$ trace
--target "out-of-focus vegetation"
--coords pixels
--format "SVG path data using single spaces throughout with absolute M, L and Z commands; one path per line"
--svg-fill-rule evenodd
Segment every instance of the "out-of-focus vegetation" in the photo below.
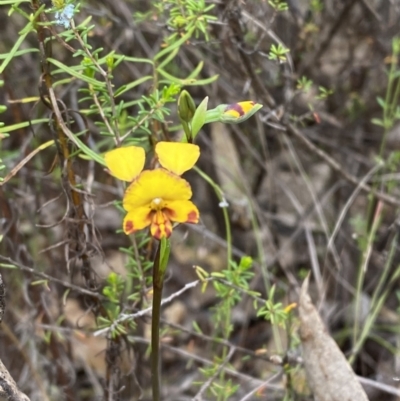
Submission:
M 0 327 L 0 358 L 22 391 L 32 400 L 259 400 L 312 400 L 326 383 L 314 382 L 309 343 L 303 355 L 305 317 L 298 318 L 297 306 L 301 284 L 308 274 L 312 275 L 309 292 L 329 333 L 358 377 L 370 400 L 396 400 L 400 397 L 399 380 L 400 309 L 399 266 L 400 68 L 400 4 L 394 0 L 269 0 L 200 1 L 186 0 L 126 1 L 0 0 L 0 270 L 6 289 L 6 311 Z M 160 142 L 195 142 L 201 150 L 196 167 L 184 173 L 200 216 L 198 224 L 176 224 L 168 240 L 148 228 L 137 231 L 125 224 L 127 184 L 116 179 L 104 155 L 115 148 L 133 146 L 145 149 L 145 171 L 169 164 L 155 150 Z M 158 343 L 159 334 L 161 369 L 160 397 L 154 394 L 157 358 L 151 357 L 151 342 Z M 331 363 L 321 347 L 314 350 L 322 367 Z M 130 176 L 129 159 L 118 178 Z M 159 329 L 156 314 L 161 301 Z

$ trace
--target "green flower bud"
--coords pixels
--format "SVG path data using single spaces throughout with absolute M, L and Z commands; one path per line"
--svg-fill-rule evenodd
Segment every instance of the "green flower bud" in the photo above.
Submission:
M 183 121 L 189 124 L 192 120 L 196 110 L 196 107 L 192 97 L 191 96 L 186 90 L 183 90 L 180 95 L 178 99 L 178 112 L 179 118 Z

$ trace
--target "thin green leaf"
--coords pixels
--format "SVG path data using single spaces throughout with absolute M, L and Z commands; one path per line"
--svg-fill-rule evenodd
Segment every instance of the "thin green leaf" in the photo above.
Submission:
M 44 119 L 31 120 L 30 124 L 28 121 L 20 123 L 2 127 L 0 129 L 0 133 L 6 133 L 28 127 L 30 125 L 35 125 L 37 124 L 49 122 L 49 119 L 47 118 L 42 118 Z
M 191 78 L 181 79 L 173 76 L 163 70 L 157 70 L 158 73 L 166 78 L 168 80 L 164 83 L 168 84 L 171 82 L 177 83 L 182 86 L 198 86 L 207 85 L 217 80 L 219 76 L 218 74 L 213 76 L 209 78 L 198 80 Z M 164 81 L 160 81 L 161 84 Z
M 6 57 L 3 62 L 0 66 L 0 74 L 2 74 L 9 63 L 15 55 L 17 53 L 18 49 L 22 43 L 25 39 L 29 32 L 26 32 L 19 37 L 17 41 L 14 45 L 12 49 L 6 56 Z M 31 23 L 27 25 L 30 25 L 32 28 L 32 24 Z
M 82 74 L 76 71 L 72 68 L 63 64 L 57 60 L 52 58 L 47 58 L 47 61 L 51 62 L 51 63 L 59 68 L 63 71 L 73 76 L 78 79 L 82 80 L 94 86 L 99 87 L 106 87 L 105 83 L 89 77 Z
M 39 50 L 34 48 L 28 48 L 30 49 L 26 49 L 18 50 L 18 51 L 14 53 L 13 57 L 17 57 L 28 53 L 34 53 L 39 52 Z M 6 54 L 0 54 L 0 60 L 6 59 L 8 55 L 8 53 Z
M 179 50 L 179 47 L 173 51 L 159 64 L 157 68 L 161 69 L 166 65 L 173 59 L 175 58 L 175 57 L 178 53 L 180 49 Z
M 148 59 L 143 58 L 127 57 L 129 56 L 119 55 L 115 55 L 115 58 L 122 57 L 124 58 L 124 61 L 129 61 L 135 63 L 145 63 L 149 64 L 154 65 L 153 61 Z
M 375 125 L 384 127 L 382 126 L 384 126 L 383 120 L 377 118 L 373 118 L 372 120 L 371 118 L 371 122 Z
M 0 0 L 0 5 L 6 5 L 15 4 L 17 6 L 21 3 L 26 2 L 30 3 L 30 0 Z
M 384 110 L 386 103 L 385 105 L 385 100 L 381 97 L 378 96 L 377 98 L 377 102 Z
M 193 117 L 192 122 L 192 138 L 194 139 L 198 133 L 205 123 L 208 101 L 208 97 L 207 97 L 203 99 L 203 100 L 197 108 Z
M 192 28 L 183 36 L 180 39 L 169 46 L 165 48 L 155 55 L 154 59 L 155 61 L 159 59 L 165 55 L 179 47 L 189 39 L 192 35 L 195 29 L 193 28 Z
M 150 76 L 144 76 L 139 79 L 132 82 L 130 84 L 124 85 L 117 90 L 115 92 L 114 97 L 116 97 L 122 94 L 147 81 L 152 79 L 154 77 Z
M 168 73 L 161 69 L 158 69 L 157 67 L 157 72 L 169 81 L 172 82 L 176 83 L 182 86 L 186 86 L 191 85 L 196 82 L 196 79 L 184 79 L 178 78 Z
M 204 65 L 204 63 L 202 60 L 197 66 L 190 74 L 188 77 L 189 78 L 196 78 L 201 71 Z
M 16 265 L 12 264 L 0 263 L 0 267 L 5 268 L 12 269 L 16 269 L 17 267 Z

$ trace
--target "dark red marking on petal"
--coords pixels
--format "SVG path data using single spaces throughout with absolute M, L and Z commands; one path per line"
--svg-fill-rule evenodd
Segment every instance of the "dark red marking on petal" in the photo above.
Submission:
M 165 212 L 164 208 L 161 213 L 156 213 L 153 217 L 153 221 L 151 225 L 151 230 L 150 230 L 153 237 L 159 240 L 164 237 L 168 238 L 172 233 L 172 225 L 171 221 L 168 216 Z
M 152 234 L 153 236 L 153 237 L 159 240 L 161 239 L 161 231 L 159 227 L 157 226 L 156 232 L 155 230 Z
M 237 103 L 233 103 L 235 104 L 231 104 L 226 107 L 225 112 L 232 111 L 230 110 L 236 111 L 239 115 L 239 117 L 243 115 L 244 115 L 244 111 L 242 107 Z
M 198 213 L 195 211 L 190 211 L 192 212 L 188 213 L 187 220 L 188 223 L 198 223 L 199 219 Z
M 165 207 L 164 209 L 163 207 L 163 213 L 171 220 L 173 220 L 176 215 L 176 213 L 174 209 L 169 208 Z
M 134 230 L 134 226 L 132 221 L 129 220 L 125 222 L 125 232 L 130 233 Z
M 168 219 L 165 223 L 165 224 L 164 228 L 165 232 L 167 238 L 171 236 L 170 235 L 172 234 L 173 227 L 172 229 L 172 222 Z

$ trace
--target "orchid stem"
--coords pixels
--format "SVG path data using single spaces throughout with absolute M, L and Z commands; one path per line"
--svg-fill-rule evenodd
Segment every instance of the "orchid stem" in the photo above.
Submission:
M 159 328 L 161 305 L 163 283 L 163 279 L 160 280 L 160 271 L 159 267 L 160 263 L 160 251 L 161 243 L 158 247 L 154 262 L 153 273 L 153 303 L 152 316 L 151 339 L 151 369 L 152 373 L 151 377 L 152 385 L 153 401 L 160 401 L 160 383 L 161 379 L 160 374 L 159 342 Z
M 160 242 L 155 256 L 153 270 L 153 303 L 152 316 L 151 339 L 151 370 L 152 374 L 151 377 L 152 385 L 153 401 L 160 401 L 161 376 L 160 369 L 160 356 L 159 337 L 162 294 L 165 273 L 169 258 L 170 250 L 170 244 L 167 239 L 163 238 Z

